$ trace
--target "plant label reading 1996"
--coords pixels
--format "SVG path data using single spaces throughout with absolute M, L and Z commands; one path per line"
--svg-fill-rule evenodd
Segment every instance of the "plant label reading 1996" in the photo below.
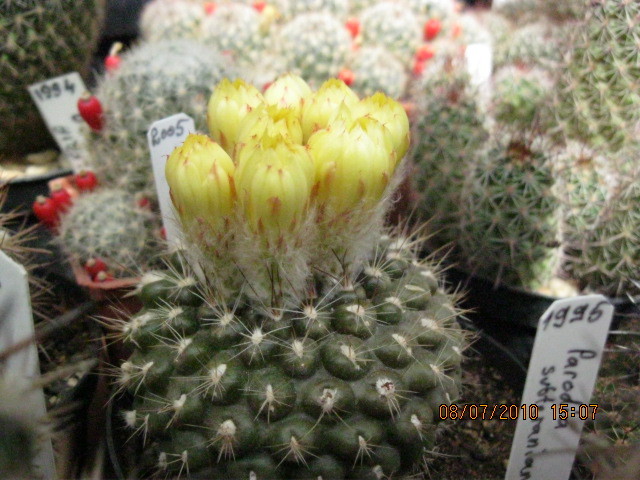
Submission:
M 82 132 L 84 121 L 79 114 L 77 106 L 78 100 L 87 90 L 81 77 L 76 71 L 40 82 L 29 86 L 28 90 L 49 130 L 60 148 L 68 158 L 74 171 L 78 171 L 87 168 L 84 136 Z
M 24 268 L 12 260 L 4 253 L 0 251 L 0 323 L 0 351 L 4 351 L 11 346 L 26 339 L 33 338 L 34 329 L 27 274 Z M 28 386 L 30 382 L 40 374 L 38 356 L 36 347 L 33 343 L 8 357 L 4 364 L 0 365 L 0 375 L 17 385 Z M 50 439 L 43 439 L 39 446 L 34 465 L 38 478 L 55 479 L 55 468 L 53 450 Z M 29 413 L 34 416 L 44 417 L 46 413 L 44 394 L 41 389 L 30 389 L 21 396 L 25 404 L 33 408 Z
M 147 136 L 155 182 L 162 219 L 166 234 L 167 241 L 174 244 L 178 243 L 180 238 L 180 231 L 169 194 L 169 187 L 165 175 L 165 167 L 168 157 L 175 148 L 181 145 L 190 133 L 195 133 L 195 124 L 193 119 L 184 113 L 180 113 L 154 122 L 147 131 Z
M 555 301 L 539 320 L 521 405 L 536 405 L 537 416 L 520 417 L 517 424 L 505 480 L 563 480 L 569 478 L 585 419 L 594 419 L 598 412 L 598 405 L 589 403 L 599 368 L 605 343 L 613 315 L 613 307 L 602 295 L 589 295 Z

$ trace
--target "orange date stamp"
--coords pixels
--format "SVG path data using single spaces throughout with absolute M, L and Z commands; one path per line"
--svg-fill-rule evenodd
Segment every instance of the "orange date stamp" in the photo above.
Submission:
M 524 404 L 520 405 L 510 404 L 464 404 L 460 405 L 454 404 L 449 405 L 443 404 L 439 406 L 439 418 L 443 420 L 461 420 L 465 419 L 478 420 L 517 420 L 521 418 L 524 420 L 528 419 L 533 420 L 537 419 L 539 415 L 539 408 L 537 404 Z

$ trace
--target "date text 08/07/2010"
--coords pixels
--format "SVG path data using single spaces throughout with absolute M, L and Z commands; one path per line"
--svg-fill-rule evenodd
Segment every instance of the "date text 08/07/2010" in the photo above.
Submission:
M 492 405 L 486 404 L 464 404 L 460 405 L 454 404 L 449 405 L 444 404 L 440 405 L 438 414 L 440 419 L 463 420 L 463 419 L 480 420 L 517 420 L 521 418 L 525 420 L 529 419 L 534 420 L 538 418 L 540 407 L 536 404 L 524 404 L 520 405 L 510 404 L 496 404 Z M 598 408 L 598 404 L 582 404 L 578 405 L 560 404 L 554 404 L 550 406 L 553 420 L 566 420 L 572 418 L 577 418 L 581 420 L 594 419 Z

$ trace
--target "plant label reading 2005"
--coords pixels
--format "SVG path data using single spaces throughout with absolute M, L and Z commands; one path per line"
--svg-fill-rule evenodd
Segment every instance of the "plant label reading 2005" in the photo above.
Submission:
M 60 148 L 68 158 L 74 171 L 78 172 L 86 167 L 86 155 L 84 135 L 82 131 L 84 121 L 78 112 L 77 103 L 79 99 L 87 90 L 81 77 L 76 71 L 40 82 L 29 86 L 28 90 L 49 130 Z
M 166 234 L 166 238 L 169 243 L 175 243 L 179 241 L 180 232 L 169 194 L 169 187 L 165 175 L 165 167 L 167 159 L 174 149 L 182 144 L 188 135 L 196 132 L 194 120 L 183 112 L 154 122 L 147 131 L 147 138 L 150 151 L 154 177 L 163 224 Z
M 598 404 L 589 404 L 613 314 L 613 306 L 601 295 L 590 295 L 555 301 L 539 320 L 537 331 L 522 400 L 522 405 L 536 405 L 537 416 L 526 418 L 520 417 L 516 428 L 505 480 L 563 480 L 569 478 L 585 419 L 592 419 L 597 415 Z

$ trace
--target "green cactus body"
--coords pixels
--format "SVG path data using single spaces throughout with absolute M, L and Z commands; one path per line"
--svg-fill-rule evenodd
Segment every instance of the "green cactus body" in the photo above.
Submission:
M 640 197 L 639 174 L 637 173 L 626 176 L 616 188 L 616 192 L 608 196 L 594 224 L 580 235 L 575 244 L 576 249 L 568 259 L 568 269 L 584 288 L 612 296 L 637 295 L 640 291 L 637 281 L 640 276 L 640 253 L 639 246 L 640 218 L 637 207 Z M 586 210 L 590 215 L 586 218 L 590 221 L 594 215 L 593 206 Z M 596 198 L 600 199 L 603 195 L 596 189 Z
M 619 149 L 636 141 L 636 129 L 640 120 L 640 25 L 640 3 L 631 1 L 619 0 L 602 0 L 593 4 L 583 22 L 573 29 L 578 31 L 557 87 L 557 115 L 561 129 L 565 136 L 589 143 L 597 147 L 605 147 L 610 151 Z
M 382 47 L 369 47 L 365 46 L 354 52 L 348 64 L 355 77 L 352 87 L 360 96 L 371 96 L 376 92 L 380 91 L 393 98 L 398 99 L 404 96 L 408 78 L 403 64 L 389 51 Z
M 401 242 L 378 247 L 350 290 L 337 289 L 334 281 L 322 276 L 316 277 L 317 296 L 302 301 L 295 307 L 282 311 L 248 301 L 240 294 L 215 299 L 195 285 L 192 275 L 160 274 L 140 290 L 145 307 L 125 327 L 124 338 L 136 349 L 131 358 L 121 366 L 118 376 L 121 388 L 134 393 L 133 409 L 123 412 L 127 425 L 146 437 L 144 464 L 161 475 L 180 471 L 196 474 L 198 470 L 215 468 L 221 478 L 306 478 L 310 475 L 328 475 L 331 479 L 365 478 L 411 472 L 433 444 L 440 404 L 456 401 L 459 392 L 461 350 L 466 342 L 457 324 L 453 298 L 442 291 L 431 268 L 417 264 Z M 391 269 L 402 258 L 403 267 Z
M 340 19 L 346 18 L 349 8 L 349 4 L 348 0 L 274 0 L 272 3 L 284 21 L 287 22 L 302 14 L 315 13 L 323 12 L 328 13 Z
M 96 94 L 102 105 L 104 113 L 104 128 L 99 132 L 87 132 L 87 143 L 90 154 L 89 161 L 90 168 L 98 173 L 105 184 L 126 189 L 133 193 L 142 192 L 151 198 L 156 196 L 147 141 L 147 129 L 155 121 L 182 111 L 196 119 L 197 129 L 207 128 L 203 118 L 207 99 L 216 84 L 228 73 L 227 61 L 203 45 L 186 40 L 169 41 L 144 44 L 122 55 L 122 63 L 116 71 L 108 74 L 101 79 Z
M 540 0 L 506 0 L 501 2 L 494 10 L 497 13 L 520 25 L 523 25 L 538 20 L 540 16 L 539 8 L 538 4 Z
M 362 45 L 377 45 L 385 48 L 392 52 L 404 62 L 409 62 L 415 53 L 422 39 L 422 29 L 417 16 L 409 9 L 401 3 L 381 2 L 361 12 L 360 16 L 362 41 Z
M 200 0 L 154 0 L 146 4 L 141 14 L 139 24 L 141 37 L 148 42 L 153 42 L 176 39 L 198 39 L 201 35 L 200 27 L 206 16 L 206 12 Z
M 154 214 L 147 209 L 138 207 L 132 195 L 124 191 L 115 189 L 103 189 L 81 195 L 62 217 L 57 240 L 68 255 L 82 265 L 89 259 L 98 257 L 105 261 L 113 273 L 131 273 L 131 269 L 138 269 L 148 264 L 151 256 L 157 248 L 156 236 L 159 226 Z
M 263 52 L 265 39 L 261 31 L 261 21 L 260 14 L 250 6 L 237 3 L 224 3 L 216 7 L 215 11 L 208 15 L 202 22 L 202 39 L 203 43 L 210 45 L 218 51 L 231 53 L 237 61 L 247 63 L 254 63 Z
M 536 66 L 551 69 L 555 68 L 561 59 L 562 51 L 559 44 L 564 30 L 559 27 L 553 27 L 546 23 L 530 23 L 512 31 L 510 35 L 503 36 L 501 41 L 497 42 L 494 48 L 494 54 L 493 61 L 496 68 L 514 64 L 519 66 L 532 67 Z
M 445 19 L 454 16 L 456 12 L 456 2 L 452 0 L 403 0 L 410 7 L 413 12 L 423 18 L 432 18 Z
M 553 82 L 548 73 L 540 68 L 522 69 L 515 67 L 503 67 L 493 75 L 492 109 L 494 118 L 503 125 L 520 131 L 534 128 L 538 131 L 544 131 L 552 125 L 552 114 L 547 106 Z
M 26 88 L 31 84 L 74 71 L 86 76 L 89 72 L 89 66 L 93 50 L 96 44 L 103 15 L 104 2 L 100 0 L 77 2 L 56 0 L 36 1 L 10 1 L 4 1 L 0 7 L 0 36 L 3 40 L 0 49 L 0 142 L 0 152 L 6 155 L 29 153 L 51 147 L 55 144 Z
M 415 189 L 421 194 L 420 208 L 422 217 L 429 220 L 429 229 L 432 234 L 429 241 L 434 249 L 450 244 L 458 237 L 456 211 L 460 202 L 460 193 L 470 161 L 475 151 L 481 147 L 488 136 L 473 93 L 470 89 L 467 76 L 454 73 L 450 74 L 443 72 L 438 76 L 424 81 L 419 90 L 418 103 L 418 118 L 413 127 L 412 135 L 415 141 L 411 156 L 418 170 L 414 180 Z
M 281 30 L 277 33 L 276 44 L 277 52 L 286 59 L 288 69 L 300 75 L 312 86 L 317 86 L 325 80 L 336 76 L 344 63 L 351 47 L 351 37 L 347 29 L 338 19 L 327 13 L 309 13 L 296 16 L 293 20 L 282 26 Z
M 464 186 L 460 211 L 460 235 L 458 244 L 465 268 L 476 275 L 493 280 L 498 283 L 534 289 L 542 285 L 556 274 L 560 256 L 560 203 L 554 193 L 554 173 L 551 168 L 551 159 L 540 138 L 532 142 L 516 138 L 504 137 L 492 142 L 478 157 Z

